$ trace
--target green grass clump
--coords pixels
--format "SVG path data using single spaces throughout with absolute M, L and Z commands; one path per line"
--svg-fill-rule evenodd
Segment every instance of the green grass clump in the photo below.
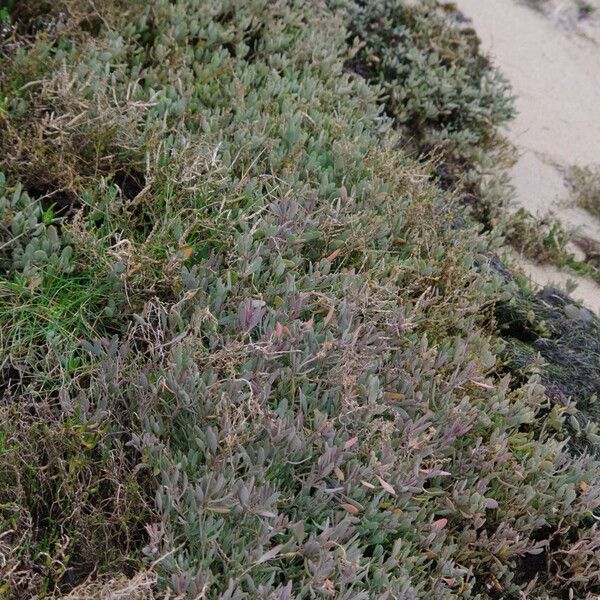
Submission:
M 40 200 L 30 198 L 19 183 L 11 189 L 0 171 L 0 339 L 4 348 L 11 350 L 2 356 L 0 368 L 13 373 L 7 388 L 26 378 L 38 377 L 40 381 L 46 376 L 39 368 L 51 353 L 58 359 L 65 374 L 71 375 L 81 369 L 86 360 L 79 347 L 82 339 L 104 335 L 118 327 L 115 315 L 118 303 L 122 305 L 121 287 L 116 274 L 98 264 L 77 264 L 74 259 L 71 235 L 60 219 L 54 217 L 53 204 L 45 207 Z M 44 386 L 44 394 L 50 390 Z
M 536 375 L 519 384 L 499 374 L 501 344 L 490 334 L 493 307 L 505 289 L 485 269 L 491 239 L 472 224 L 455 196 L 430 182 L 432 163 L 415 161 L 402 149 L 406 131 L 392 129 L 378 104 L 380 89 L 348 70 L 347 15 L 326 3 L 201 0 L 142 0 L 117 6 L 70 4 L 63 35 L 27 30 L 28 52 L 13 46 L 3 50 L 0 91 L 8 100 L 0 132 L 19 141 L 19 151 L 1 155 L 11 213 L 27 223 L 22 239 L 5 226 L 2 315 L 8 335 L 0 339 L 5 371 L 1 438 L 4 455 L 1 492 L 4 593 L 12 597 L 92 597 L 119 591 L 128 577 L 131 597 L 226 598 L 437 598 L 558 597 L 570 589 L 580 598 L 599 589 L 598 465 L 589 455 L 571 455 L 565 433 L 578 408 L 549 402 Z M 417 32 L 430 21 L 397 2 L 397 15 Z M 45 153 L 62 171 L 46 169 Z M 22 540 L 18 525 L 32 522 Z

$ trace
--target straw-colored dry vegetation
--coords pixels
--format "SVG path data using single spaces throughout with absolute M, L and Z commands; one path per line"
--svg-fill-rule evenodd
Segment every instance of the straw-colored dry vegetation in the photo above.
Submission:
M 600 493 L 594 401 L 598 348 L 590 346 L 573 379 L 559 349 L 598 337 L 598 323 L 583 313 L 564 326 L 563 298 L 543 304 L 509 275 L 492 255 L 499 238 L 491 218 L 482 226 L 472 218 L 502 199 L 501 182 L 486 175 L 507 151 L 495 128 L 513 113 L 508 86 L 479 54 L 474 32 L 462 30 L 449 7 L 389 0 L 369 5 L 343 0 L 59 0 L 6 2 L 0 19 L 0 598 L 376 599 L 447 598 L 592 598 L 600 592 Z M 544 370 L 538 351 L 553 363 L 555 371 Z

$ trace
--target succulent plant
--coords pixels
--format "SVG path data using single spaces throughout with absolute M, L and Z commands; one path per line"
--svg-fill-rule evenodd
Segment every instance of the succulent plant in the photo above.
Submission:
M 43 272 L 50 271 L 57 274 L 70 272 L 73 268 L 72 249 L 68 244 L 68 237 L 58 232 L 56 225 L 45 224 L 45 216 L 40 202 L 29 197 L 20 184 L 16 185 L 12 193 L 7 190 L 5 175 L 0 171 L 0 269 L 5 273 L 17 272 L 30 279 Z

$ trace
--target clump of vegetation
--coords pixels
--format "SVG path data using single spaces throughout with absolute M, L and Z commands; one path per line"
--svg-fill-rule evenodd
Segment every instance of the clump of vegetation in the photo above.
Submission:
M 64 391 L 60 402 L 37 400 L 26 406 L 23 396 L 6 396 L 0 415 L 0 482 L 2 486 L 0 511 L 3 593 L 5 597 L 52 596 L 57 589 L 68 590 L 81 582 L 99 567 L 134 577 L 139 568 L 138 549 L 146 534 L 144 528 L 153 511 L 124 443 L 115 415 L 98 414 L 82 417 L 72 409 Z
M 597 440 L 599 414 L 596 400 L 600 391 L 600 381 L 598 377 L 598 357 L 600 353 L 600 324 L 591 311 L 577 305 L 566 295 L 558 289 L 547 287 L 535 294 L 529 291 L 524 291 L 518 280 L 510 278 L 511 283 L 515 283 L 517 292 L 507 293 L 503 301 L 497 305 L 496 319 L 506 345 L 500 353 L 512 373 L 523 373 L 533 368 L 539 372 L 546 389 L 546 394 L 560 405 L 571 403 L 574 410 L 570 416 L 568 424 L 571 443 L 579 447 L 587 445 L 592 448 Z M 543 365 L 538 361 L 543 358 Z
M 479 52 L 479 41 L 474 30 L 458 26 L 453 7 L 431 2 L 417 4 L 384 2 L 380 3 L 361 3 L 347 2 L 342 4 L 349 14 L 352 33 L 359 44 L 355 57 L 349 65 L 381 85 L 384 91 L 387 111 L 410 135 L 410 140 L 421 149 L 433 148 L 446 150 L 455 159 L 472 159 L 475 154 L 494 147 L 499 141 L 498 126 L 510 119 L 515 114 L 508 83 Z
M 470 207 L 478 220 L 491 229 L 503 213 L 508 196 L 502 171 L 513 159 L 513 150 L 499 132 L 499 126 L 511 119 L 514 114 L 514 105 L 509 85 L 502 75 L 479 51 L 479 40 L 473 29 L 461 23 L 454 5 L 428 1 L 419 3 L 399 2 L 362 3 L 351 0 L 329 0 L 331 4 L 345 13 L 350 33 L 349 42 L 353 44 L 353 56 L 345 65 L 381 88 L 387 113 L 404 134 L 404 147 L 414 153 L 436 159 L 432 175 L 444 189 L 451 189 L 460 195 L 462 203 Z
M 595 13 L 597 9 L 597 7 L 590 3 L 583 0 L 578 0 L 577 5 L 579 17 L 582 19 L 586 18 Z
M 98 597 L 116 595 L 242 600 L 246 598 L 413 598 L 584 597 L 600 590 L 598 463 L 589 454 L 573 455 L 567 437 L 570 419 L 579 417 L 577 406 L 546 396 L 536 372 L 516 382 L 503 373 L 502 343 L 490 332 L 495 306 L 515 289 L 487 269 L 492 238 L 471 221 L 456 195 L 430 181 L 434 162 L 418 161 L 404 150 L 406 128 L 394 129 L 379 105 L 381 89 L 346 68 L 355 48 L 348 47 L 347 10 L 322 2 L 251 0 L 164 0 L 82 4 L 67 1 L 60 27 L 48 29 L 16 22 L 0 56 L 2 189 L 0 207 L 2 314 L 0 341 L 3 397 L 0 426 L 1 590 L 8 597 Z M 449 135 L 458 153 L 486 144 L 484 132 L 461 144 L 460 128 L 495 124 L 493 107 L 479 124 L 475 106 L 470 117 L 440 114 L 421 119 L 433 145 Z M 385 11 L 419 37 L 422 28 L 444 26 L 460 45 L 463 38 L 447 24 L 402 2 L 385 2 Z M 409 102 L 411 114 L 427 113 L 426 99 Z M 418 57 L 411 67 L 419 77 L 427 71 Z M 594 429 L 585 441 L 595 450 Z
M 521 208 L 508 216 L 502 224 L 505 240 L 522 255 L 540 264 L 551 264 L 560 268 L 567 269 L 596 281 L 600 282 L 600 247 L 598 242 L 589 237 L 577 234 L 576 231 L 568 231 L 561 222 L 555 219 L 551 213 L 543 217 L 536 217 L 525 209 Z M 573 253 L 569 251 L 569 243 L 574 245 L 585 254 L 581 259 L 576 258 Z
M 506 239 L 517 251 L 529 258 L 541 263 L 551 263 L 559 266 L 564 265 L 569 261 L 569 255 L 566 248 L 571 236 L 565 229 L 563 225 L 550 214 L 542 218 L 537 218 L 524 208 L 521 208 L 508 217 L 506 227 Z
M 600 218 L 600 170 L 593 167 L 585 167 L 573 166 L 568 173 L 568 180 L 571 187 L 574 205 L 583 208 L 596 218 Z M 572 266 L 600 283 L 600 242 L 586 235 L 577 235 L 573 237 L 573 241 L 585 255 L 584 260 L 580 263 Z
M 575 204 L 588 211 L 597 218 L 600 218 L 600 169 L 589 167 L 583 167 L 575 166 L 570 169 L 569 177 Z
M 598 11 L 598 4 L 585 0 L 569 0 L 562 2 L 558 0 L 521 0 L 524 4 L 539 11 L 548 16 L 559 17 L 559 20 L 572 26 L 578 22 L 588 19 Z

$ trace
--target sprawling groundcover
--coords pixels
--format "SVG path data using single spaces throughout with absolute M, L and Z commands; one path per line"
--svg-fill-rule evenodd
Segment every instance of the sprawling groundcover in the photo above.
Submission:
M 0 35 L 0 596 L 7 598 L 190 598 L 231 599 L 592 598 L 600 592 L 599 463 L 567 445 L 577 406 L 548 398 L 531 363 L 528 378 L 512 379 L 497 356 L 506 350 L 494 329 L 495 306 L 515 285 L 485 270 L 496 235 L 470 222 L 457 174 L 482 164 L 494 145 L 493 127 L 512 114 L 506 86 L 477 56 L 472 34 L 462 35 L 447 8 L 386 0 L 380 13 L 369 13 L 364 3 L 280 0 L 63 0 L 52 2 L 5 2 Z M 432 162 L 411 157 L 415 148 L 441 148 Z M 591 447 L 599 438 L 593 422 L 581 433 Z M 368 39 L 378 26 L 393 33 Z M 448 168 L 452 185 L 438 182 Z

